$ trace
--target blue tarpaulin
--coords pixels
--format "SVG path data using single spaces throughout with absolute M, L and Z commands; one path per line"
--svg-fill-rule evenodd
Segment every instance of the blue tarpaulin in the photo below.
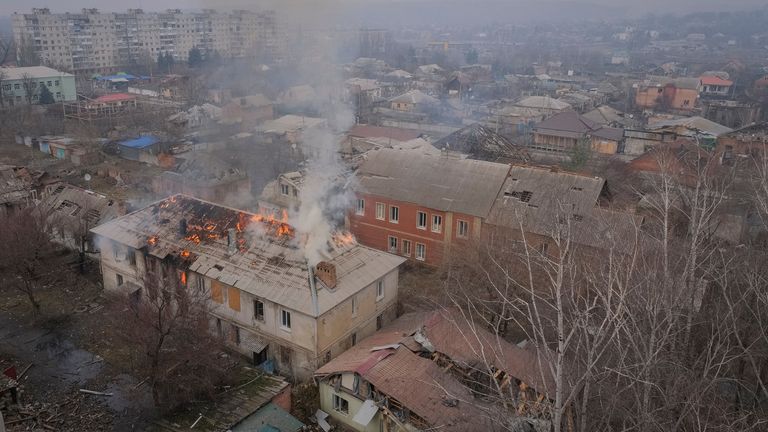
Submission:
M 149 135 L 145 136 L 142 136 L 138 138 L 130 140 L 123 141 L 118 144 L 121 146 L 140 149 L 148 147 L 157 143 L 161 140 L 157 137 Z

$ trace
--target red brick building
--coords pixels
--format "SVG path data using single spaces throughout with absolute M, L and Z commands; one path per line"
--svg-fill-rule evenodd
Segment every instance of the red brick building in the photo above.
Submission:
M 509 171 L 509 165 L 461 158 L 446 155 L 440 156 L 425 155 L 417 152 L 384 149 L 370 152 L 358 171 L 357 204 L 349 215 L 349 228 L 361 244 L 400 255 L 434 266 L 440 265 L 450 247 L 470 240 L 479 238 L 484 221 L 493 205 Z

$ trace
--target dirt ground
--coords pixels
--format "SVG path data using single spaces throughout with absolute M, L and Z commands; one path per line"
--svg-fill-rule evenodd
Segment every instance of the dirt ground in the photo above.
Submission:
M 88 277 L 76 275 L 64 283 L 41 290 L 38 295 L 42 308 L 41 313 L 36 317 L 26 297 L 15 291 L 3 289 L 0 296 L 0 362 L 14 364 L 18 372 L 28 369 L 20 379 L 20 409 L 4 413 L 9 432 L 28 430 L 84 431 L 124 431 L 143 430 L 147 420 L 153 418 L 154 413 L 147 385 L 137 386 L 139 380 L 125 373 L 131 370 L 127 353 L 109 339 L 102 325 L 106 320 L 104 302 L 99 285 Z M 111 393 L 112 397 L 81 393 L 80 389 Z M 90 272 L 90 278 L 98 277 L 97 272 Z

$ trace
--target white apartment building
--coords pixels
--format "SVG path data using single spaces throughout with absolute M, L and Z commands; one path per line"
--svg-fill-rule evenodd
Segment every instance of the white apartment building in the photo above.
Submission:
M 103 13 L 96 9 L 84 9 L 79 13 L 52 13 L 46 8 L 34 8 L 31 14 L 13 14 L 12 19 L 15 42 L 19 47 L 32 46 L 45 64 L 71 71 L 77 74 L 112 73 L 130 65 L 157 59 L 158 55 L 170 53 L 178 62 L 186 61 L 190 50 L 197 48 L 205 52 L 215 51 L 223 57 L 245 57 L 258 56 L 268 59 L 277 59 L 280 54 L 275 13 L 271 11 L 261 12 L 244 11 L 220 12 L 209 10 L 198 12 L 183 12 L 177 8 L 157 13 L 146 13 L 140 9 L 129 9 L 123 13 Z

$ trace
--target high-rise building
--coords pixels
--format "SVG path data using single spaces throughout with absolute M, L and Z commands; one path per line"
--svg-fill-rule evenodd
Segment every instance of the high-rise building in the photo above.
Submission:
M 230 12 L 218 12 L 214 10 L 204 10 L 200 12 L 183 12 L 177 9 L 149 13 L 139 9 L 129 9 L 123 13 L 103 13 L 95 9 L 84 9 L 79 13 L 52 14 L 48 8 L 36 8 L 29 14 L 13 14 L 13 30 L 19 56 L 34 52 L 44 64 L 81 74 L 104 73 L 114 72 L 134 64 L 147 64 L 157 59 L 159 55 L 171 54 L 176 61 L 186 61 L 190 50 L 196 48 L 205 53 L 217 53 L 224 58 L 241 57 L 251 57 L 269 61 L 277 60 L 280 56 L 278 31 L 274 11 L 256 12 L 239 10 Z

